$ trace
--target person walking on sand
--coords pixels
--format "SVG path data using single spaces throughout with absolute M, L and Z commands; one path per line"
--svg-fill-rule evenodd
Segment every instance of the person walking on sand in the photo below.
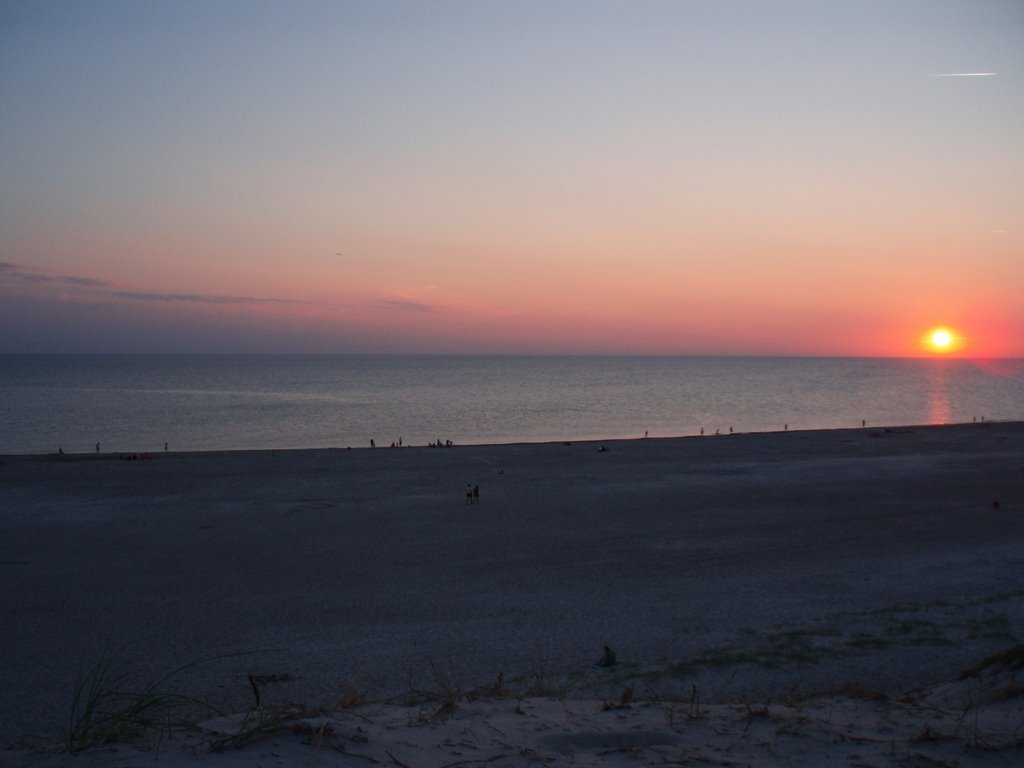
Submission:
M 480 494 L 478 485 L 474 485 L 472 491 L 473 501 L 474 505 L 479 503 Z
M 473 486 L 471 483 L 466 485 L 466 505 L 469 505 L 473 503 Z
M 98 454 L 100 451 L 100 442 L 97 442 L 95 448 L 96 453 Z

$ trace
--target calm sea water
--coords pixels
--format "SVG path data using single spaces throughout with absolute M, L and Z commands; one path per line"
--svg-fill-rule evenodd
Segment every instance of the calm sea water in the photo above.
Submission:
M 692 435 L 700 432 L 762 431 L 859 426 L 862 419 L 873 425 L 967 422 L 973 419 L 1024 420 L 1024 360 L 747 358 L 644 357 L 351 356 L 0 355 L 0 453 L 91 452 L 99 441 L 104 451 L 159 451 L 166 441 L 172 450 L 368 446 L 372 437 L 380 447 L 402 438 L 405 444 L 420 445 L 439 439 L 463 444 L 593 439 Z

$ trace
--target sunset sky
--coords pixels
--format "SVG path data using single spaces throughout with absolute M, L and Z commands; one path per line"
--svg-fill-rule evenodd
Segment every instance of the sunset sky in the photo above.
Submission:
M 369 352 L 1024 356 L 1024 3 L 1014 0 L 559 2 L 48 2 L 0 0 L 0 352 Z M 936 326 L 952 329 L 956 348 L 931 352 L 923 341 Z

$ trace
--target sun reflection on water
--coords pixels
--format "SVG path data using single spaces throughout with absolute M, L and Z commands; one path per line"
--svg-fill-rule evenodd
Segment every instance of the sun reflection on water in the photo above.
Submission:
M 935 361 L 940 364 L 934 366 L 929 380 L 928 403 L 928 418 L 930 424 L 946 424 L 953 422 L 949 390 L 946 373 L 946 366 L 942 365 L 940 361 Z

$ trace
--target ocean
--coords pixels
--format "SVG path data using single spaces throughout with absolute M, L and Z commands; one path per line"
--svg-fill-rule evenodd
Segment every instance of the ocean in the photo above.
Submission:
M 436 441 L 470 444 L 615 439 L 724 433 L 848 427 L 967 422 L 974 420 L 1024 420 L 1024 360 L 809 358 L 740 357 L 249 355 L 0 355 L 0 453 L 93 452 L 98 442 L 104 452 L 191 450 L 350 447 L 427 444 Z

